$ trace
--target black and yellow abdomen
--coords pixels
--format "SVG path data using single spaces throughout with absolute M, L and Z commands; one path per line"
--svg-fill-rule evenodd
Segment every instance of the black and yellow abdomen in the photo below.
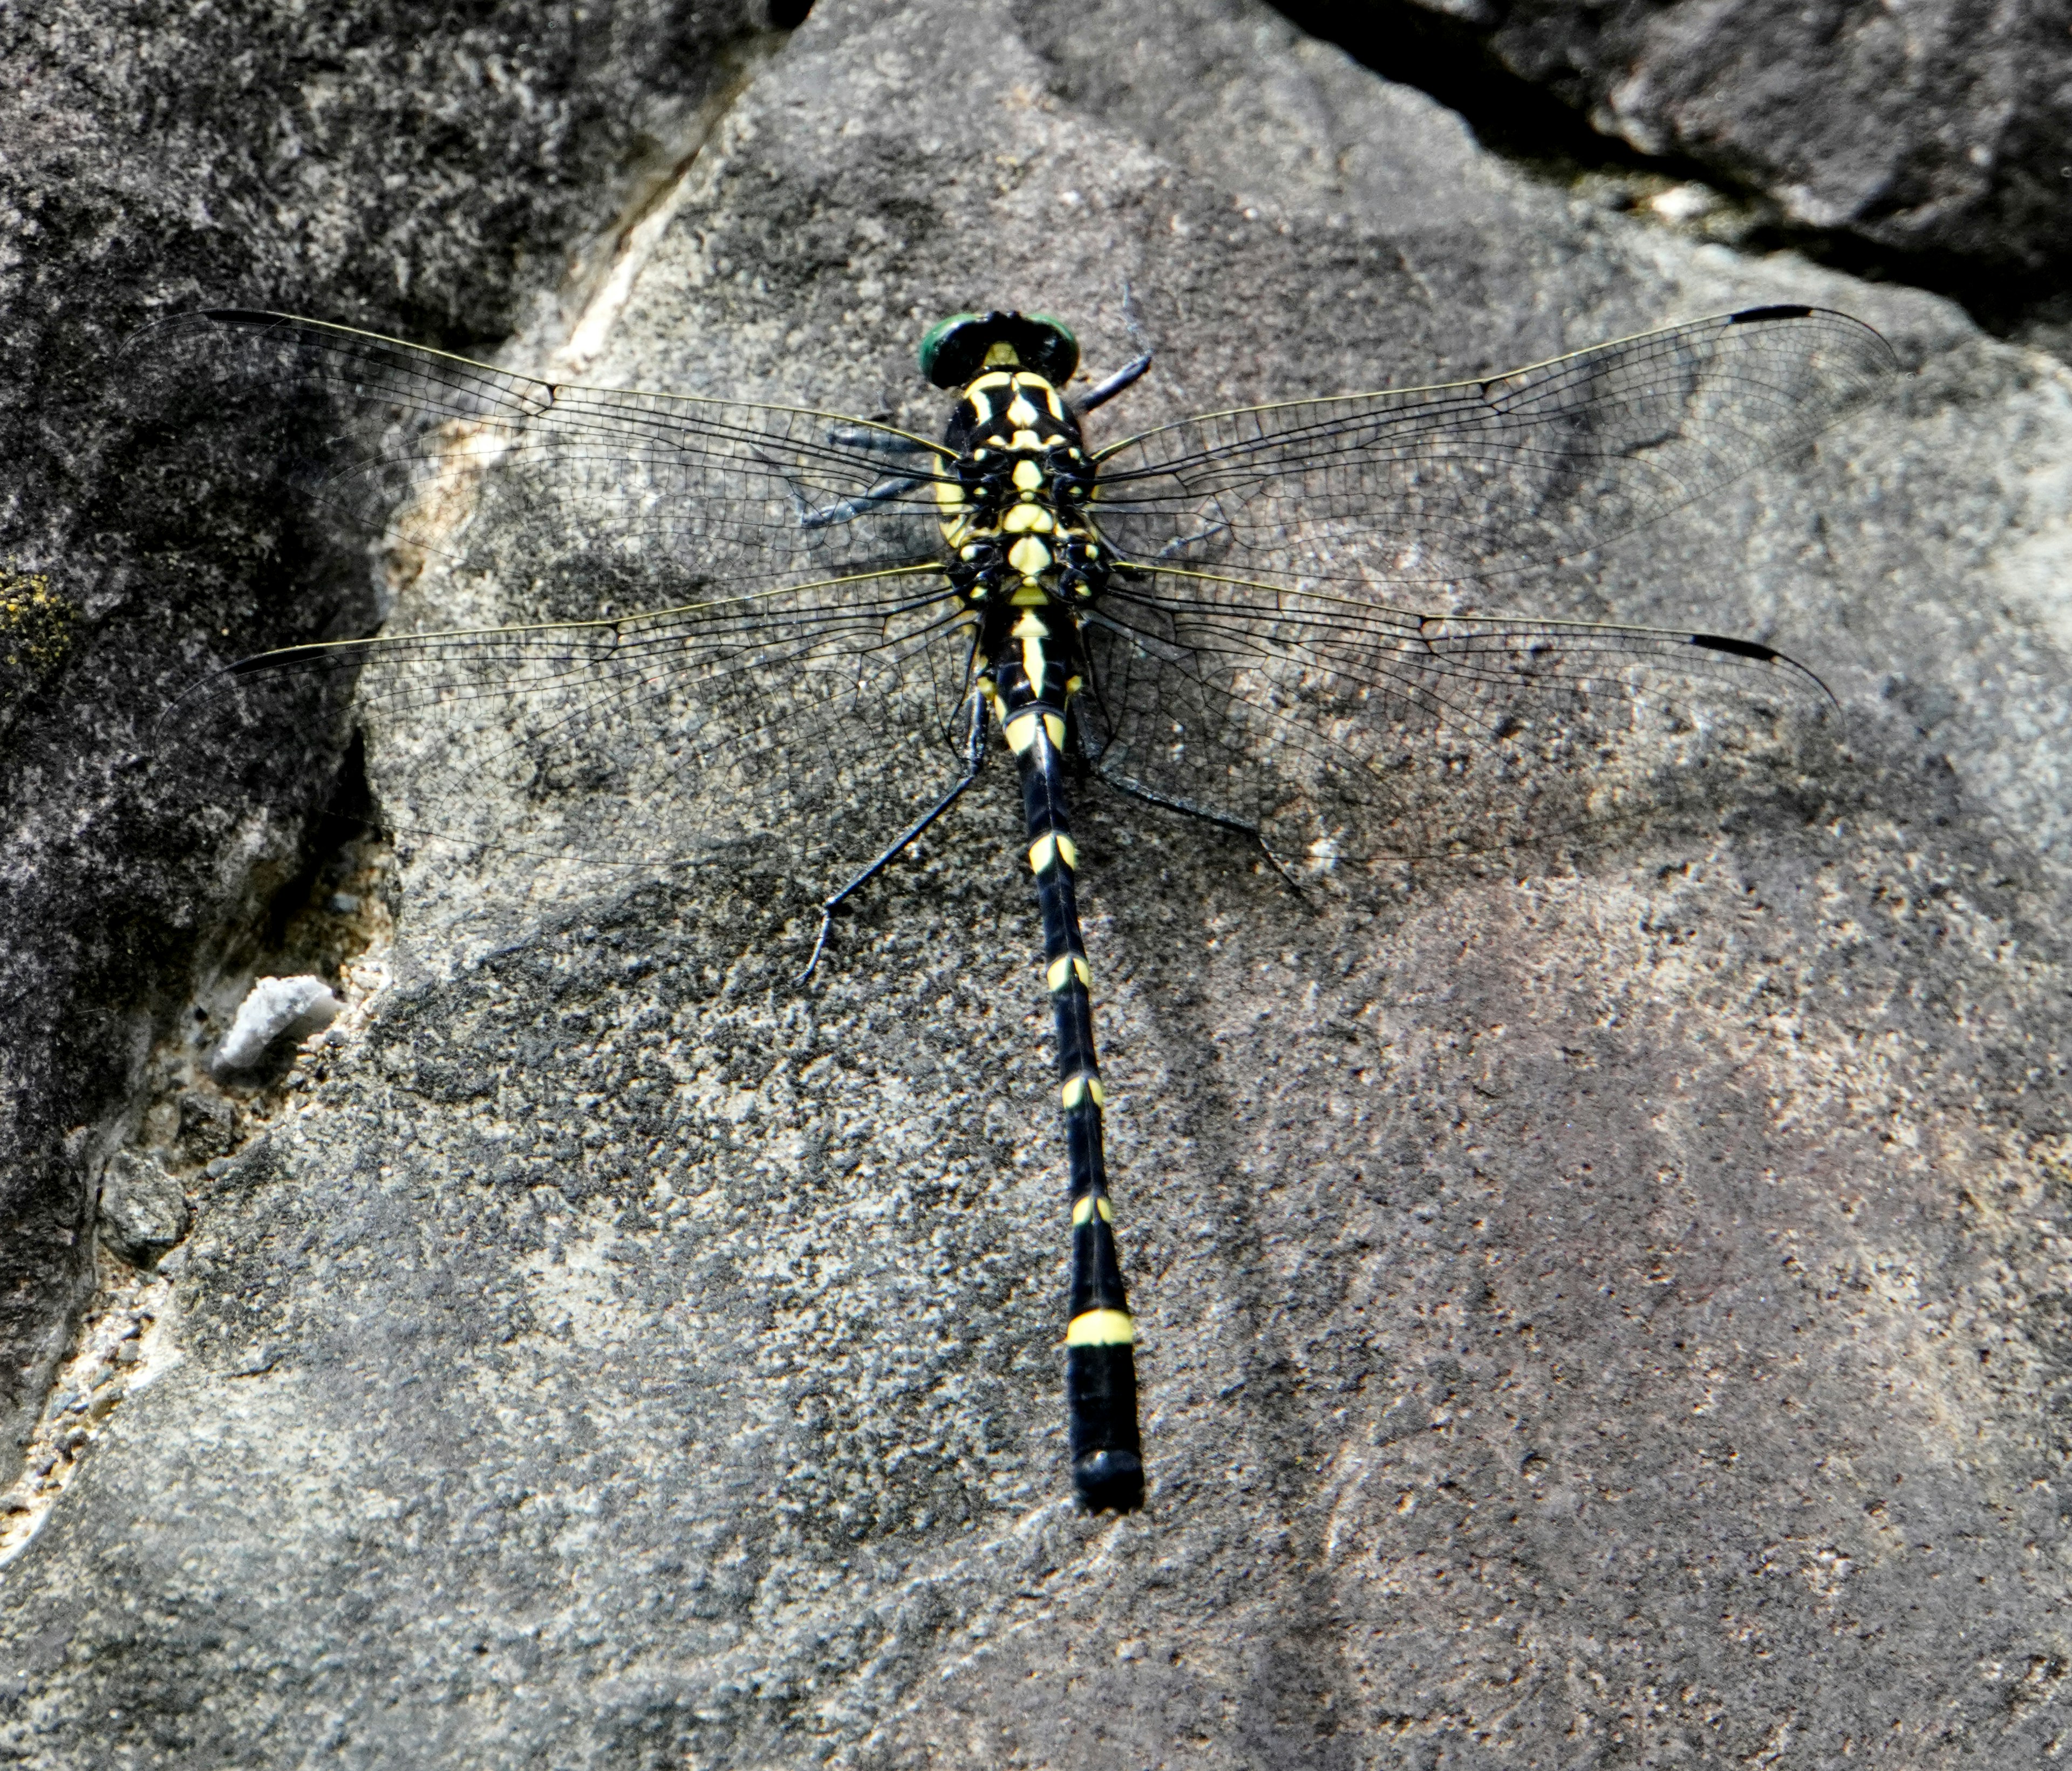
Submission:
M 1066 1136 L 1071 1250 L 1066 1342 L 1068 1437 L 1075 1487 L 1088 1506 L 1128 1510 L 1142 1503 L 1143 1476 L 1137 1409 L 1134 1329 L 1122 1280 L 1104 1163 L 1102 1116 L 1104 1102 L 1092 1026 L 1092 977 L 1076 907 L 1076 855 L 1067 795 L 1066 763 L 1071 730 L 1071 704 L 1086 676 L 1079 614 L 1108 583 L 1108 564 L 1087 510 L 1094 477 L 1077 418 L 1052 379 L 1071 372 L 1068 358 L 1025 367 L 1023 352 L 1054 344 L 1045 334 L 995 335 L 997 327 L 969 342 L 986 352 L 961 394 L 944 438 L 955 465 L 935 483 L 951 588 L 977 620 L 977 688 L 1016 759 L 1024 804 L 1025 830 L 1043 927 L 1045 983 L 1053 1004 L 1060 1106 Z M 968 316 L 972 322 L 1019 320 L 1019 316 Z

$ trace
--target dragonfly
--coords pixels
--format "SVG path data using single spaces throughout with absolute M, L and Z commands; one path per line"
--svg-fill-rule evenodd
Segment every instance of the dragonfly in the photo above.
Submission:
M 1079 914 L 1075 807 L 1096 791 L 1231 832 L 1290 881 L 1367 861 L 1504 845 L 1605 824 L 1827 696 L 1812 672 L 1762 639 L 1486 610 L 1490 586 L 1591 553 L 1801 446 L 1878 393 L 1897 365 L 1877 331 L 1841 312 L 1776 304 L 1681 323 L 1486 378 L 1215 410 L 1100 442 L 1092 420 L 1150 370 L 1149 351 L 1086 385 L 1072 331 L 1042 313 L 961 311 L 926 332 L 918 367 L 949 406 L 939 434 L 837 409 L 557 383 L 324 321 L 232 308 L 183 314 L 146 335 L 142 359 L 279 417 L 282 458 L 314 499 L 398 548 L 517 586 L 528 619 L 298 644 L 230 663 L 181 698 L 182 717 L 281 684 L 343 691 L 412 755 L 416 828 L 493 845 L 522 805 L 534 852 L 611 857 L 643 809 L 676 794 L 722 807 L 732 840 L 791 832 L 828 886 L 801 984 L 824 961 L 843 908 L 952 810 L 1003 748 L 1015 769 L 1052 1014 L 1070 1236 L 1063 1383 L 1071 1483 L 1088 1510 L 1130 1511 L 1146 1494 L 1135 1348 L 1105 1149 L 1092 967 Z

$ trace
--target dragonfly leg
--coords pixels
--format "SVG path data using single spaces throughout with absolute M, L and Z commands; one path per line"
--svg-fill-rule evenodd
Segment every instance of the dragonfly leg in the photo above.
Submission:
M 1232 526 L 1227 518 L 1219 516 L 1191 534 L 1178 536 L 1166 543 L 1153 558 L 1154 561 L 1168 560 L 1177 557 L 1186 549 L 1211 540 L 1219 534 L 1230 530 Z
M 792 493 L 801 528 L 811 530 L 846 522 L 868 510 L 892 500 L 927 482 L 932 476 L 924 475 L 905 475 L 886 480 L 862 495 L 816 509 L 811 508 L 795 487 Z
M 1153 360 L 1152 354 L 1147 350 L 1073 401 L 1074 410 L 1079 415 L 1092 411 L 1128 388 L 1148 372 Z
M 975 696 L 964 773 L 939 801 L 841 889 L 822 902 L 820 927 L 808 964 L 794 981 L 801 986 L 810 981 L 821 959 L 831 933 L 835 913 L 838 907 L 888 866 L 956 803 L 976 778 L 984 761 L 987 726 L 985 703 Z
M 1131 386 L 1149 370 L 1153 360 L 1153 352 L 1139 320 L 1130 284 L 1126 277 L 1123 283 L 1123 311 L 1126 334 L 1138 353 L 1128 364 L 1071 403 L 1075 413 L 1082 415 L 1107 402 Z
M 1166 795 L 1121 776 L 1105 771 L 1096 762 L 1094 770 L 1096 779 L 1127 796 L 1201 820 L 1240 836 L 1251 843 L 1298 898 L 1303 896 L 1301 887 L 1266 840 L 1262 831 L 1253 824 L 1179 797 Z
M 935 452 L 929 445 L 918 439 L 876 429 L 834 425 L 827 433 L 827 442 L 832 446 L 898 454 L 932 454 Z

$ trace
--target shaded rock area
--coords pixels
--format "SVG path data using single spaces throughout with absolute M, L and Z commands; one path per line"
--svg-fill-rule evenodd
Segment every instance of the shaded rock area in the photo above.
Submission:
M 103 1178 L 97 1216 L 101 1239 L 113 1251 L 133 1265 L 148 1268 L 183 1240 L 191 1226 L 191 1214 L 179 1181 L 150 1158 L 127 1150 L 116 1153 Z
M 2046 305 L 2059 325 L 2072 319 L 2061 295 L 2072 254 L 2072 26 L 2057 5 L 1943 0 L 1925 5 L 1841 4 L 1566 3 L 1566 0 L 1411 0 L 1350 8 L 1296 2 L 1290 15 L 1334 35 L 1385 74 L 1436 69 L 1433 88 L 1456 97 L 1499 134 L 1523 143 L 1513 111 L 1540 91 L 1639 155 L 1688 167 L 1729 189 L 1761 193 L 1782 226 L 1820 236 L 1844 258 L 1959 286 L 2008 321 L 2025 305 Z
M 513 360 L 544 362 L 586 326 L 596 381 L 759 393 L 933 425 L 912 344 L 943 313 L 993 304 L 1063 313 L 1098 374 L 1130 354 L 1124 281 L 1161 354 L 1103 434 L 1237 401 L 1486 372 L 1678 318 L 1766 302 L 1823 302 L 1877 324 L 1908 369 L 1889 396 L 1803 452 L 1534 593 L 1551 609 L 1759 636 L 1807 660 L 1838 701 L 1766 797 L 1625 824 L 1593 847 L 1326 876 L 1298 900 L 1241 844 L 1135 805 L 1093 799 L 1080 844 L 1121 1229 L 1142 1324 L 1149 1506 L 1123 1520 L 1078 1514 L 1065 1484 L 1059 1349 L 1063 1205 L 1035 918 L 1004 767 L 861 902 L 812 988 L 796 983 L 828 881 L 746 844 L 610 890 L 551 898 L 521 853 L 454 858 L 405 841 L 324 893 L 396 918 L 352 976 L 342 1019 L 235 1103 L 188 1080 L 143 1119 L 138 1141 L 194 1195 L 194 1227 L 152 1280 L 153 1381 L 103 1408 L 68 1485 L 0 1577 L 0 1761 L 15 1765 L 1367 1766 L 2040 1764 L 2067 1737 L 2071 1178 L 2065 1047 L 2072 378 L 1929 294 L 1687 240 L 1496 162 L 1449 113 L 1253 6 L 1207 0 L 1074 6 L 827 0 L 732 104 L 610 284 L 528 310 Z M 489 532 L 402 588 L 399 622 L 522 610 L 535 588 Z M 376 799 L 408 802 L 424 753 L 372 720 L 364 766 Z M 724 793 L 689 782 L 657 839 L 723 822 Z
M 150 319 L 204 301 L 309 306 L 331 316 L 463 343 L 500 338 L 533 300 L 608 266 L 615 231 L 695 145 L 714 104 L 772 39 L 752 6 L 520 5 L 475 14 L 405 6 L 260 4 L 12 6 L 0 23 L 0 203 L 9 248 L 0 264 L 0 450 L 8 464 L 0 547 L 0 1472 L 10 1476 L 90 1280 L 91 1212 L 99 1169 L 136 1128 L 146 1054 L 175 1014 L 232 1010 L 269 939 L 256 911 L 302 867 L 305 820 L 340 767 L 336 712 L 314 711 L 297 742 L 240 734 L 233 758 L 195 758 L 212 795 L 143 781 L 139 766 L 171 690 L 235 657 L 268 646 L 366 628 L 375 614 L 357 555 L 330 569 L 302 518 L 256 495 L 240 415 L 146 398 L 121 343 Z M 198 990 L 191 972 L 203 949 L 222 980 Z

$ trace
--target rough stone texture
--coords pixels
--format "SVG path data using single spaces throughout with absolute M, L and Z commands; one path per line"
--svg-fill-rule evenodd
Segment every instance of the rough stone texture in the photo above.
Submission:
M 212 818 L 177 783 L 144 787 L 136 763 L 168 688 L 234 655 L 366 618 L 364 588 L 311 595 L 311 567 L 276 510 L 253 502 L 235 425 L 154 431 L 127 409 L 134 378 L 116 347 L 147 319 L 199 299 L 280 303 L 459 342 L 500 337 L 544 286 L 584 274 L 572 266 L 694 142 L 698 117 L 763 35 L 746 5 L 528 3 L 473 12 L 430 6 L 204 2 L 191 6 L 17 5 L 0 17 L 1 333 L 9 369 L 0 379 L 0 1477 L 8 1478 L 90 1276 L 90 1212 L 100 1165 L 135 1127 L 143 1059 L 154 1033 L 190 996 L 198 948 L 237 982 L 249 961 L 222 935 L 296 867 L 303 817 L 338 766 L 335 749 L 272 746 Z
M 1916 372 L 1881 407 L 1553 594 L 1790 643 L 1840 699 L 1824 767 L 1799 793 L 1720 817 L 1639 824 L 1597 850 L 1338 880 L 1300 905 L 1236 847 L 1133 809 L 1096 803 L 1083 853 L 1124 1247 L 1144 1324 L 1151 1506 L 1126 1521 L 1079 1517 L 1066 1496 L 1058 1388 L 1063 1200 L 1032 909 L 1004 773 L 850 919 L 816 988 L 792 984 L 823 880 L 722 869 L 483 925 L 473 901 L 524 902 L 525 879 L 405 869 L 393 984 L 250 1116 L 240 1155 L 213 1165 L 175 1276 L 184 1365 L 116 1408 L 58 1510 L 0 1583 L 0 1753 L 23 1765 L 1591 1765 L 2041 1763 L 2066 1733 L 2068 1185 L 2062 1022 L 2072 381 L 1926 297 L 1683 242 L 1507 174 L 1447 113 L 1242 6 L 870 5 L 828 0 L 700 156 L 603 348 L 598 380 L 793 388 L 862 410 L 927 410 L 908 364 L 920 327 L 956 306 L 1040 304 L 1077 320 L 1095 367 L 1120 360 L 1128 277 L 1163 354 L 1118 424 L 1256 397 L 1505 366 L 1675 317 L 1766 300 L 1822 300 L 1879 323 Z M 421 614 L 484 587 L 455 572 L 418 586 Z M 407 789 L 408 754 L 374 739 L 376 787 Z
M 1473 27 L 1503 66 L 1585 112 L 1596 128 L 1650 155 L 1688 158 L 1724 181 L 1757 189 L 1777 200 L 1792 222 L 1956 267 L 2062 276 L 2072 256 L 2072 21 L 2049 0 L 1942 0 L 1896 6 L 1875 0 L 1809 6 L 1787 0 L 1722 6 L 1697 0 L 1579 4 L 1564 0 L 1416 0 L 1416 3 Z
M 149 1157 L 123 1150 L 111 1158 L 102 1181 L 98 1206 L 99 1234 L 102 1241 L 124 1259 L 138 1265 L 152 1265 L 183 1239 L 191 1226 L 191 1213 L 179 1182 Z

